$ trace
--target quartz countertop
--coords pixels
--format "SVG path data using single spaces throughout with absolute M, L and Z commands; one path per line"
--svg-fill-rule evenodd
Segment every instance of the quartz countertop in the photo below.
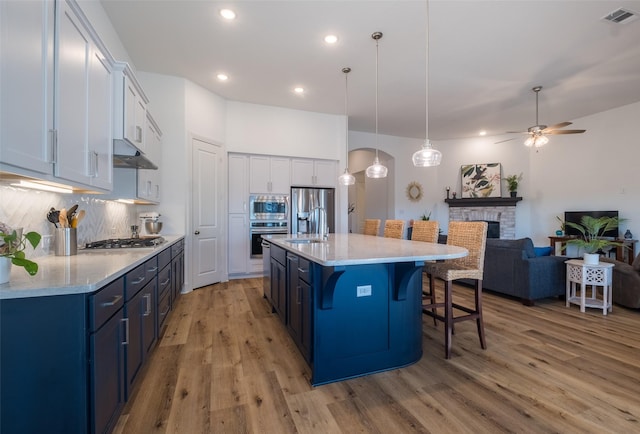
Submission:
M 77 255 L 69 256 L 60 256 L 50 255 L 35 259 L 39 267 L 38 273 L 34 276 L 30 276 L 22 267 L 12 266 L 10 283 L 0 284 L 0 300 L 5 299 L 61 295 L 88 293 L 96 291 L 151 258 L 185 237 L 178 235 L 162 235 L 166 242 L 154 247 L 110 249 L 78 249 Z
M 307 259 L 325 266 L 355 265 L 415 261 L 424 261 L 465 257 L 468 253 L 467 249 L 461 247 L 407 240 L 403 240 L 358 234 L 329 234 L 327 241 L 315 235 L 294 235 L 290 234 L 266 235 L 261 236 L 272 243 Z M 321 242 L 300 243 L 292 242 L 290 240 L 303 240 L 305 239 L 316 240 Z

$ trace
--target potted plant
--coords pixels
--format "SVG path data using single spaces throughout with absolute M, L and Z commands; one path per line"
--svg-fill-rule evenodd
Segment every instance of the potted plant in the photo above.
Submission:
M 32 231 L 22 235 L 22 229 L 17 230 L 13 230 L 4 223 L 0 223 L 0 283 L 6 283 L 9 279 L 11 264 L 21 266 L 31 275 L 35 275 L 38 270 L 38 264 L 26 258 L 25 251 L 28 244 L 35 249 L 38 245 L 41 239 L 41 234 Z
M 517 196 L 517 192 L 518 186 L 520 181 L 522 181 L 522 173 L 518 175 L 510 175 L 506 177 L 505 178 L 509 192 L 511 197 L 515 197 Z
M 599 262 L 599 252 L 607 248 L 624 246 L 624 244 L 609 238 L 604 238 L 603 234 L 608 231 L 618 228 L 619 223 L 623 220 L 616 217 L 603 216 L 598 218 L 584 215 L 581 219 L 580 223 L 568 222 L 564 224 L 578 230 L 581 235 L 577 238 L 568 240 L 567 244 L 575 245 L 584 250 L 584 260 L 586 264 L 594 265 Z
M 556 235 L 559 236 L 560 236 L 564 235 L 565 231 L 565 222 L 560 216 L 556 216 L 556 219 L 559 221 L 560 225 L 560 229 L 556 231 Z

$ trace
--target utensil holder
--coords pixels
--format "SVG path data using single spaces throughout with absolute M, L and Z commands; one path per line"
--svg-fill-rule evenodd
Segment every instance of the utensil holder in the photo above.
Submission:
M 56 228 L 55 233 L 54 248 L 56 256 L 69 256 L 77 254 L 77 228 Z

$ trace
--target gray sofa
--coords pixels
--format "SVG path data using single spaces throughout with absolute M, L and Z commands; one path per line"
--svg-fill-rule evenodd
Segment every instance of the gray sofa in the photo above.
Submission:
M 614 303 L 630 308 L 636 309 L 640 308 L 640 256 L 639 254 L 631 265 L 623 262 L 608 258 L 599 259 L 604 262 L 609 262 L 615 264 L 613 271 L 612 294 L 612 298 Z
M 532 240 L 528 238 L 514 240 L 496 239 L 488 238 L 486 246 L 483 285 L 484 289 L 504 294 L 518 298 L 524 305 L 533 305 L 535 300 L 564 295 L 566 290 L 566 257 L 558 256 L 536 256 Z

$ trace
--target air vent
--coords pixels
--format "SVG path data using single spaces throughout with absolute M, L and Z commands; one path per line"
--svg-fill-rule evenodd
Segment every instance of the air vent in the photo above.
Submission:
M 630 22 L 636 20 L 639 16 L 634 12 L 626 9 L 620 8 L 605 16 L 603 19 L 617 24 Z

